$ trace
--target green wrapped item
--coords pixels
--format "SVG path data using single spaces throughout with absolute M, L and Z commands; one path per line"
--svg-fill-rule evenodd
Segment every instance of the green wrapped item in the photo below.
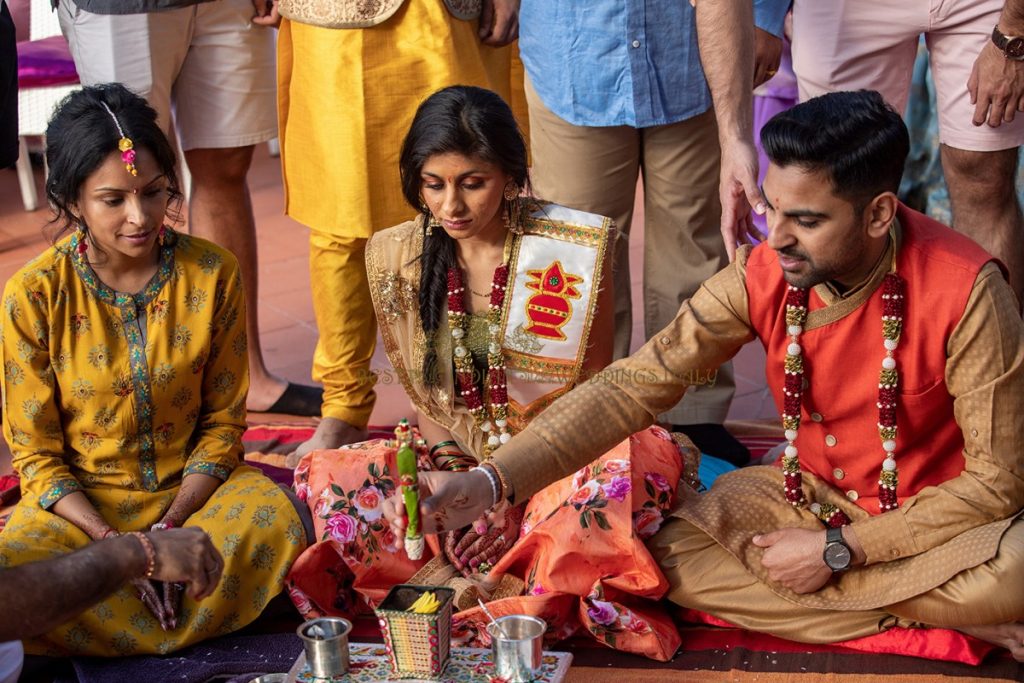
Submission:
M 408 520 L 404 544 L 407 555 L 412 560 L 421 560 L 424 550 L 424 540 L 420 524 L 417 457 L 411 445 L 411 431 L 406 420 L 402 420 L 396 429 L 396 437 L 399 442 L 397 456 L 397 465 L 402 496 L 405 504 Z

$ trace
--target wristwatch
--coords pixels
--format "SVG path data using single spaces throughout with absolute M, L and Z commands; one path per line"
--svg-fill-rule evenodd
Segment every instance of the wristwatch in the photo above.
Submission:
M 1005 36 L 996 25 L 993 29 L 992 36 L 992 40 L 996 47 L 1002 51 L 1007 59 L 1018 61 L 1024 61 L 1024 37 L 1018 36 Z
M 850 568 L 852 560 L 852 552 L 850 548 L 843 539 L 841 526 L 836 528 L 828 528 L 826 532 L 826 543 L 823 555 L 824 563 L 834 572 L 841 572 Z

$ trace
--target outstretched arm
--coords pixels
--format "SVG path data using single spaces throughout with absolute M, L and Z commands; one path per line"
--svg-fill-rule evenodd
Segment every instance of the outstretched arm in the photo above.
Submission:
M 742 250 L 736 262 L 708 280 L 692 298 L 683 304 L 675 320 L 632 356 L 617 362 L 557 400 L 530 423 L 526 429 L 496 451 L 492 463 L 501 476 L 503 492 L 515 505 L 524 502 L 540 489 L 579 469 L 631 434 L 652 424 L 658 415 L 676 404 L 688 386 L 733 356 L 753 335 L 749 321 L 745 280 L 746 252 Z M 456 529 L 469 524 L 494 503 L 494 484 L 482 470 L 459 474 L 436 472 L 420 474 L 421 518 L 425 533 Z M 384 512 L 396 532 L 404 531 L 401 500 L 392 496 Z

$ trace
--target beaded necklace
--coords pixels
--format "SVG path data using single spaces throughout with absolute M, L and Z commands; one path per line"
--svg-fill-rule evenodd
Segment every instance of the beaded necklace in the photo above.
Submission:
M 503 263 L 494 270 L 487 318 L 489 338 L 485 383 L 488 388 L 488 405 L 484 406 L 480 387 L 474 379 L 475 369 L 470 352 L 464 342 L 467 333 L 468 319 L 464 299 L 465 289 L 462 271 L 456 266 L 451 267 L 447 272 L 448 322 L 453 341 L 455 372 L 458 389 L 473 417 L 476 425 L 484 434 L 486 439 L 483 449 L 485 457 L 512 438 L 508 430 L 508 400 L 504 358 L 501 347 L 501 323 L 509 270 L 507 263 Z
M 898 508 L 897 492 L 898 476 L 895 458 L 897 428 L 896 415 L 898 375 L 894 353 L 901 335 L 904 307 L 905 281 L 893 271 L 884 277 L 881 287 L 883 304 L 882 328 L 885 353 L 879 378 L 877 407 L 879 412 L 877 425 L 884 455 L 879 481 L 879 508 L 883 512 Z M 799 341 L 808 313 L 809 290 L 789 285 L 786 297 L 786 323 L 790 341 L 785 359 L 784 407 L 782 418 L 787 444 L 782 460 L 785 499 L 797 508 L 806 504 L 796 443 L 801 417 L 801 404 L 804 376 L 804 362 Z M 828 527 L 838 527 L 851 523 L 846 514 L 832 504 L 812 503 L 809 508 Z

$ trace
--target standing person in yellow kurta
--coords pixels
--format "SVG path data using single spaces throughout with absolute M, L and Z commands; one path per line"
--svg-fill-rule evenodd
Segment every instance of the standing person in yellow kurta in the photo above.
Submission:
M 512 49 L 505 46 L 517 37 L 519 0 L 383 0 L 371 4 L 360 0 L 334 0 L 332 16 L 322 15 L 322 4 L 302 0 L 281 0 L 278 66 L 280 133 L 287 214 L 310 228 L 310 264 L 314 309 L 320 336 L 313 362 L 313 379 L 324 384 L 323 419 L 313 437 L 299 447 L 298 455 L 320 448 L 334 448 L 364 439 L 375 398 L 370 363 L 376 340 L 375 318 L 366 277 L 365 246 L 372 233 L 412 218 L 403 198 L 397 170 L 400 145 L 419 103 L 434 91 L 455 84 L 476 85 L 496 92 L 511 103 L 513 90 L 522 90 L 521 71 L 514 89 Z M 255 23 L 275 22 L 276 17 L 256 18 Z
M 307 543 L 303 520 L 282 489 L 254 469 L 239 465 L 248 381 L 244 300 L 237 262 L 230 253 L 204 240 L 177 234 L 164 224 L 171 202 L 181 197 L 174 169 L 175 157 L 148 104 L 118 84 L 86 88 L 65 100 L 49 125 L 47 195 L 62 231 L 75 229 L 9 279 L 5 288 L 2 314 L 3 428 L 22 482 L 23 498 L 0 537 L 0 566 L 9 567 L 61 555 L 116 534 L 191 525 L 204 529 L 223 556 L 223 576 L 212 596 L 198 603 L 172 584 L 140 579 L 72 621 L 25 645 L 28 653 L 117 655 L 169 652 L 211 636 L 233 631 L 252 621 L 282 586 L 282 578 Z M 206 569 L 214 576 L 222 569 L 219 559 Z

